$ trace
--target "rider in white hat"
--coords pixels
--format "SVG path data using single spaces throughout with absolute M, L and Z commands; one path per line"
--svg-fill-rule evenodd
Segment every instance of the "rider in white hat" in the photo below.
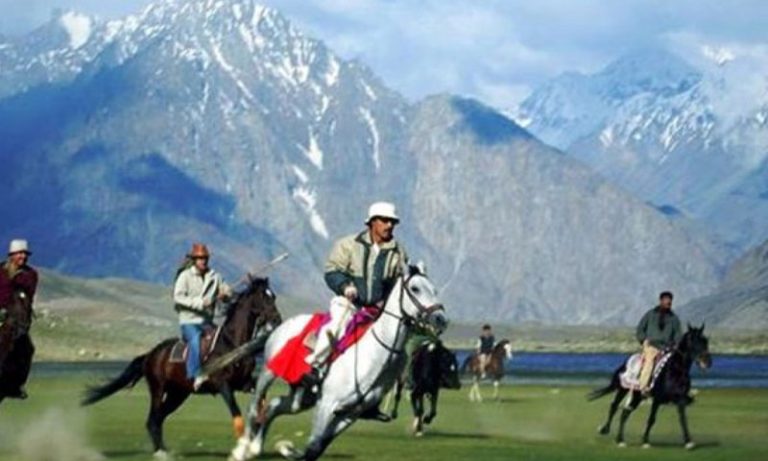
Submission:
M 381 308 L 398 277 L 407 258 L 403 247 L 394 238 L 394 228 L 400 221 L 394 204 L 387 202 L 376 202 L 370 206 L 365 223 L 368 228 L 359 233 L 347 236 L 337 241 L 334 245 L 325 266 L 325 282 L 335 294 L 330 303 L 331 320 L 320 330 L 314 350 L 306 359 L 307 363 L 313 366 L 316 374 L 320 374 L 333 350 L 333 342 L 338 341 L 345 330 L 355 311 L 362 306 L 377 306 Z
M 12 301 L 14 293 L 20 293 L 28 298 L 30 307 L 34 298 L 38 282 L 38 272 L 27 263 L 31 252 L 27 241 L 22 239 L 15 239 L 10 242 L 7 259 L 0 264 L 0 319 L 5 318 L 7 308 Z M 1 369 L 15 338 L 6 338 L 0 337 L 0 369 Z M 26 393 L 22 387 L 7 397 L 26 398 Z

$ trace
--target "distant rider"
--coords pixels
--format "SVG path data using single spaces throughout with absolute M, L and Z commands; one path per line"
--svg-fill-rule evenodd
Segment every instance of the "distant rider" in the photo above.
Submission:
M 642 318 L 636 328 L 636 338 L 642 345 L 643 353 L 642 367 L 639 382 L 642 391 L 647 394 L 650 390 L 651 377 L 655 362 L 662 350 L 674 348 L 682 338 L 683 333 L 680 321 L 672 310 L 673 293 L 666 291 L 659 295 L 659 305 L 649 310 Z

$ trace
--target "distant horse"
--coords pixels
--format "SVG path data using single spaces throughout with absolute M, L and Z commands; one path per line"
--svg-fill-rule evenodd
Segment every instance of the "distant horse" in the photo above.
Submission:
M 11 303 L 7 306 L 6 319 L 0 326 L 0 347 L 8 348 L 8 352 L 0 368 L 0 402 L 6 398 L 27 398 L 21 391 L 28 378 L 35 349 L 29 334 L 32 320 L 32 307 L 29 299 L 22 291 L 18 291 L 13 294 Z
M 689 394 L 691 384 L 690 369 L 695 361 L 702 370 L 711 367 L 712 361 L 708 348 L 708 339 L 703 335 L 704 327 L 703 323 L 701 328 L 694 328 L 690 326 L 654 381 L 649 396 L 653 399 L 643 438 L 643 447 L 650 447 L 649 434 L 656 420 L 657 412 L 661 404 L 672 404 L 677 407 L 685 448 L 690 449 L 696 447 L 690 436 L 685 409 L 693 401 Z M 590 401 L 616 391 L 616 395 L 610 407 L 607 420 L 599 429 L 599 433 L 605 435 L 609 434 L 612 420 L 623 398 L 632 392 L 622 412 L 616 442 L 621 447 L 625 447 L 624 434 L 625 424 L 629 416 L 644 398 L 640 391 L 627 389 L 621 385 L 621 374 L 626 370 L 626 361 L 614 373 L 610 384 L 604 388 L 596 389 L 587 396 Z
M 402 374 L 395 387 L 394 398 L 394 406 L 391 413 L 392 419 L 397 418 L 399 402 L 410 373 L 411 384 L 410 398 L 414 414 L 413 431 L 416 436 L 423 436 L 423 424 L 429 425 L 436 416 L 437 412 L 437 402 L 440 388 L 457 389 L 461 387 L 459 376 L 458 361 L 455 354 L 444 346 L 441 341 L 425 343 L 414 351 L 409 370 Z M 424 399 L 427 394 L 430 399 L 430 412 L 424 417 Z
M 492 380 L 494 388 L 493 399 L 498 401 L 499 397 L 499 384 L 505 373 L 505 363 L 513 358 L 510 340 L 504 339 L 496 344 L 492 352 L 485 369 L 486 376 Z M 470 401 L 482 402 L 483 399 L 480 390 L 479 382 L 482 377 L 482 371 L 480 365 L 480 359 L 478 353 L 472 353 L 465 361 L 462 367 L 462 371 L 466 371 L 472 374 L 473 378 L 473 383 L 470 389 L 469 396 Z
M 295 414 L 317 405 L 307 449 L 301 453 L 287 443 L 281 443 L 279 449 L 283 456 L 294 459 L 314 460 L 320 457 L 334 439 L 358 419 L 372 414 L 381 399 L 401 374 L 405 364 L 404 346 L 411 330 L 421 325 L 442 329 L 446 323 L 443 306 L 439 303 L 435 288 L 421 268 L 411 265 L 406 273 L 398 278 L 389 295 L 380 316 L 355 344 L 342 353 L 331 365 L 317 395 L 301 383 L 290 387 L 289 395 L 274 398 L 265 405 L 267 391 L 277 377 L 268 367 L 260 374 L 250 407 L 245 436 L 241 437 L 229 459 L 239 461 L 261 454 L 268 429 L 276 417 L 290 413 Z M 264 354 L 267 362 L 281 351 L 286 343 L 301 333 L 312 319 L 311 315 L 299 315 L 284 322 L 268 339 Z
M 125 388 L 132 387 L 142 378 L 146 378 L 151 397 L 151 403 L 146 425 L 154 447 L 156 458 L 167 458 L 167 453 L 163 438 L 162 426 L 165 418 L 176 410 L 193 392 L 192 380 L 187 377 L 185 360 L 170 361 L 171 353 L 179 338 L 170 338 L 156 345 L 150 352 L 136 357 L 119 376 L 102 385 L 88 388 L 82 405 L 91 405 Z M 248 287 L 235 295 L 209 357 L 213 358 L 224 354 L 249 341 L 260 343 L 262 348 L 268 335 L 281 321 L 275 302 L 275 297 L 266 278 L 251 279 Z M 234 391 L 249 391 L 253 384 L 252 373 L 256 365 L 252 355 L 213 374 L 197 393 L 206 394 L 220 394 L 230 410 L 236 435 L 241 436 L 244 424 L 234 395 Z

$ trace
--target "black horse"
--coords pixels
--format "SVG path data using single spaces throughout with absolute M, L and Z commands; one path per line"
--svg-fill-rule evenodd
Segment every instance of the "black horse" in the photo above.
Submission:
M 423 435 L 423 424 L 430 424 L 437 414 L 437 402 L 440 388 L 453 389 L 460 389 L 458 360 L 453 352 L 445 348 L 441 341 L 425 343 L 414 351 L 410 366 L 396 383 L 394 407 L 391 413 L 391 418 L 396 418 L 398 414 L 398 408 L 402 392 L 408 380 L 411 386 L 410 398 L 415 418 L 413 425 L 414 435 L 419 436 Z M 430 413 L 424 416 L 424 399 L 427 394 L 430 398 Z
M 708 339 L 703 335 L 704 324 L 699 328 L 688 326 L 688 330 L 684 335 L 655 381 L 648 396 L 652 399 L 651 409 L 643 437 L 643 447 L 650 447 L 649 434 L 655 422 L 659 407 L 663 404 L 673 404 L 677 407 L 685 447 L 692 450 L 695 446 L 690 437 L 685 409 L 693 400 L 689 394 L 691 385 L 690 370 L 695 361 L 702 370 L 711 367 L 712 361 L 708 348 Z M 609 435 L 612 420 L 623 398 L 632 392 L 621 413 L 620 424 L 615 443 L 622 447 L 626 446 L 624 439 L 625 424 L 629 416 L 645 397 L 640 391 L 627 389 L 621 386 L 620 376 L 625 370 L 626 362 L 614 372 L 611 382 L 608 386 L 595 390 L 588 395 L 588 400 L 594 400 L 615 391 L 616 395 L 610 407 L 607 420 L 599 429 L 600 434 Z
M 0 361 L 0 402 L 6 398 L 27 398 L 23 388 L 29 374 L 33 356 L 35 349 L 29 334 L 32 321 L 32 308 L 29 298 L 22 292 L 14 292 L 10 305 L 6 309 L 6 318 L 0 325 L 0 348 L 3 348 L 5 357 Z
M 165 418 L 175 411 L 193 392 L 192 380 L 187 379 L 185 361 L 171 361 L 171 352 L 178 340 L 172 337 L 155 346 L 150 352 L 136 357 L 120 375 L 102 385 L 88 388 L 82 405 L 91 405 L 125 388 L 131 387 L 144 377 L 148 383 L 151 399 L 151 404 L 146 426 L 153 443 L 157 458 L 167 458 L 162 429 Z M 247 288 L 237 294 L 231 303 L 217 340 L 209 356 L 210 360 L 221 356 L 244 344 L 251 342 L 263 346 L 269 333 L 282 321 L 275 303 L 275 296 L 271 290 L 267 279 L 257 278 L 252 280 Z M 234 391 L 250 391 L 253 386 L 253 372 L 256 362 L 252 356 L 231 364 L 211 375 L 198 393 L 220 394 L 230 410 L 236 435 L 242 435 L 244 424 L 241 413 L 234 396 Z

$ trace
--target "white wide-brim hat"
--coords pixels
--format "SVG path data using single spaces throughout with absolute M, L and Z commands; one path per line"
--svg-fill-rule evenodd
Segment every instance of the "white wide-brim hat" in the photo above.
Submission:
M 31 251 L 29 249 L 27 240 L 21 239 L 15 239 L 10 242 L 8 253 L 10 255 L 16 253 L 23 252 L 31 255 Z
M 399 222 L 399 218 L 397 214 L 396 208 L 394 204 L 389 202 L 375 202 L 369 207 L 368 216 L 365 222 L 366 225 L 368 225 L 372 219 L 378 217 L 391 219 L 395 221 L 395 222 Z

